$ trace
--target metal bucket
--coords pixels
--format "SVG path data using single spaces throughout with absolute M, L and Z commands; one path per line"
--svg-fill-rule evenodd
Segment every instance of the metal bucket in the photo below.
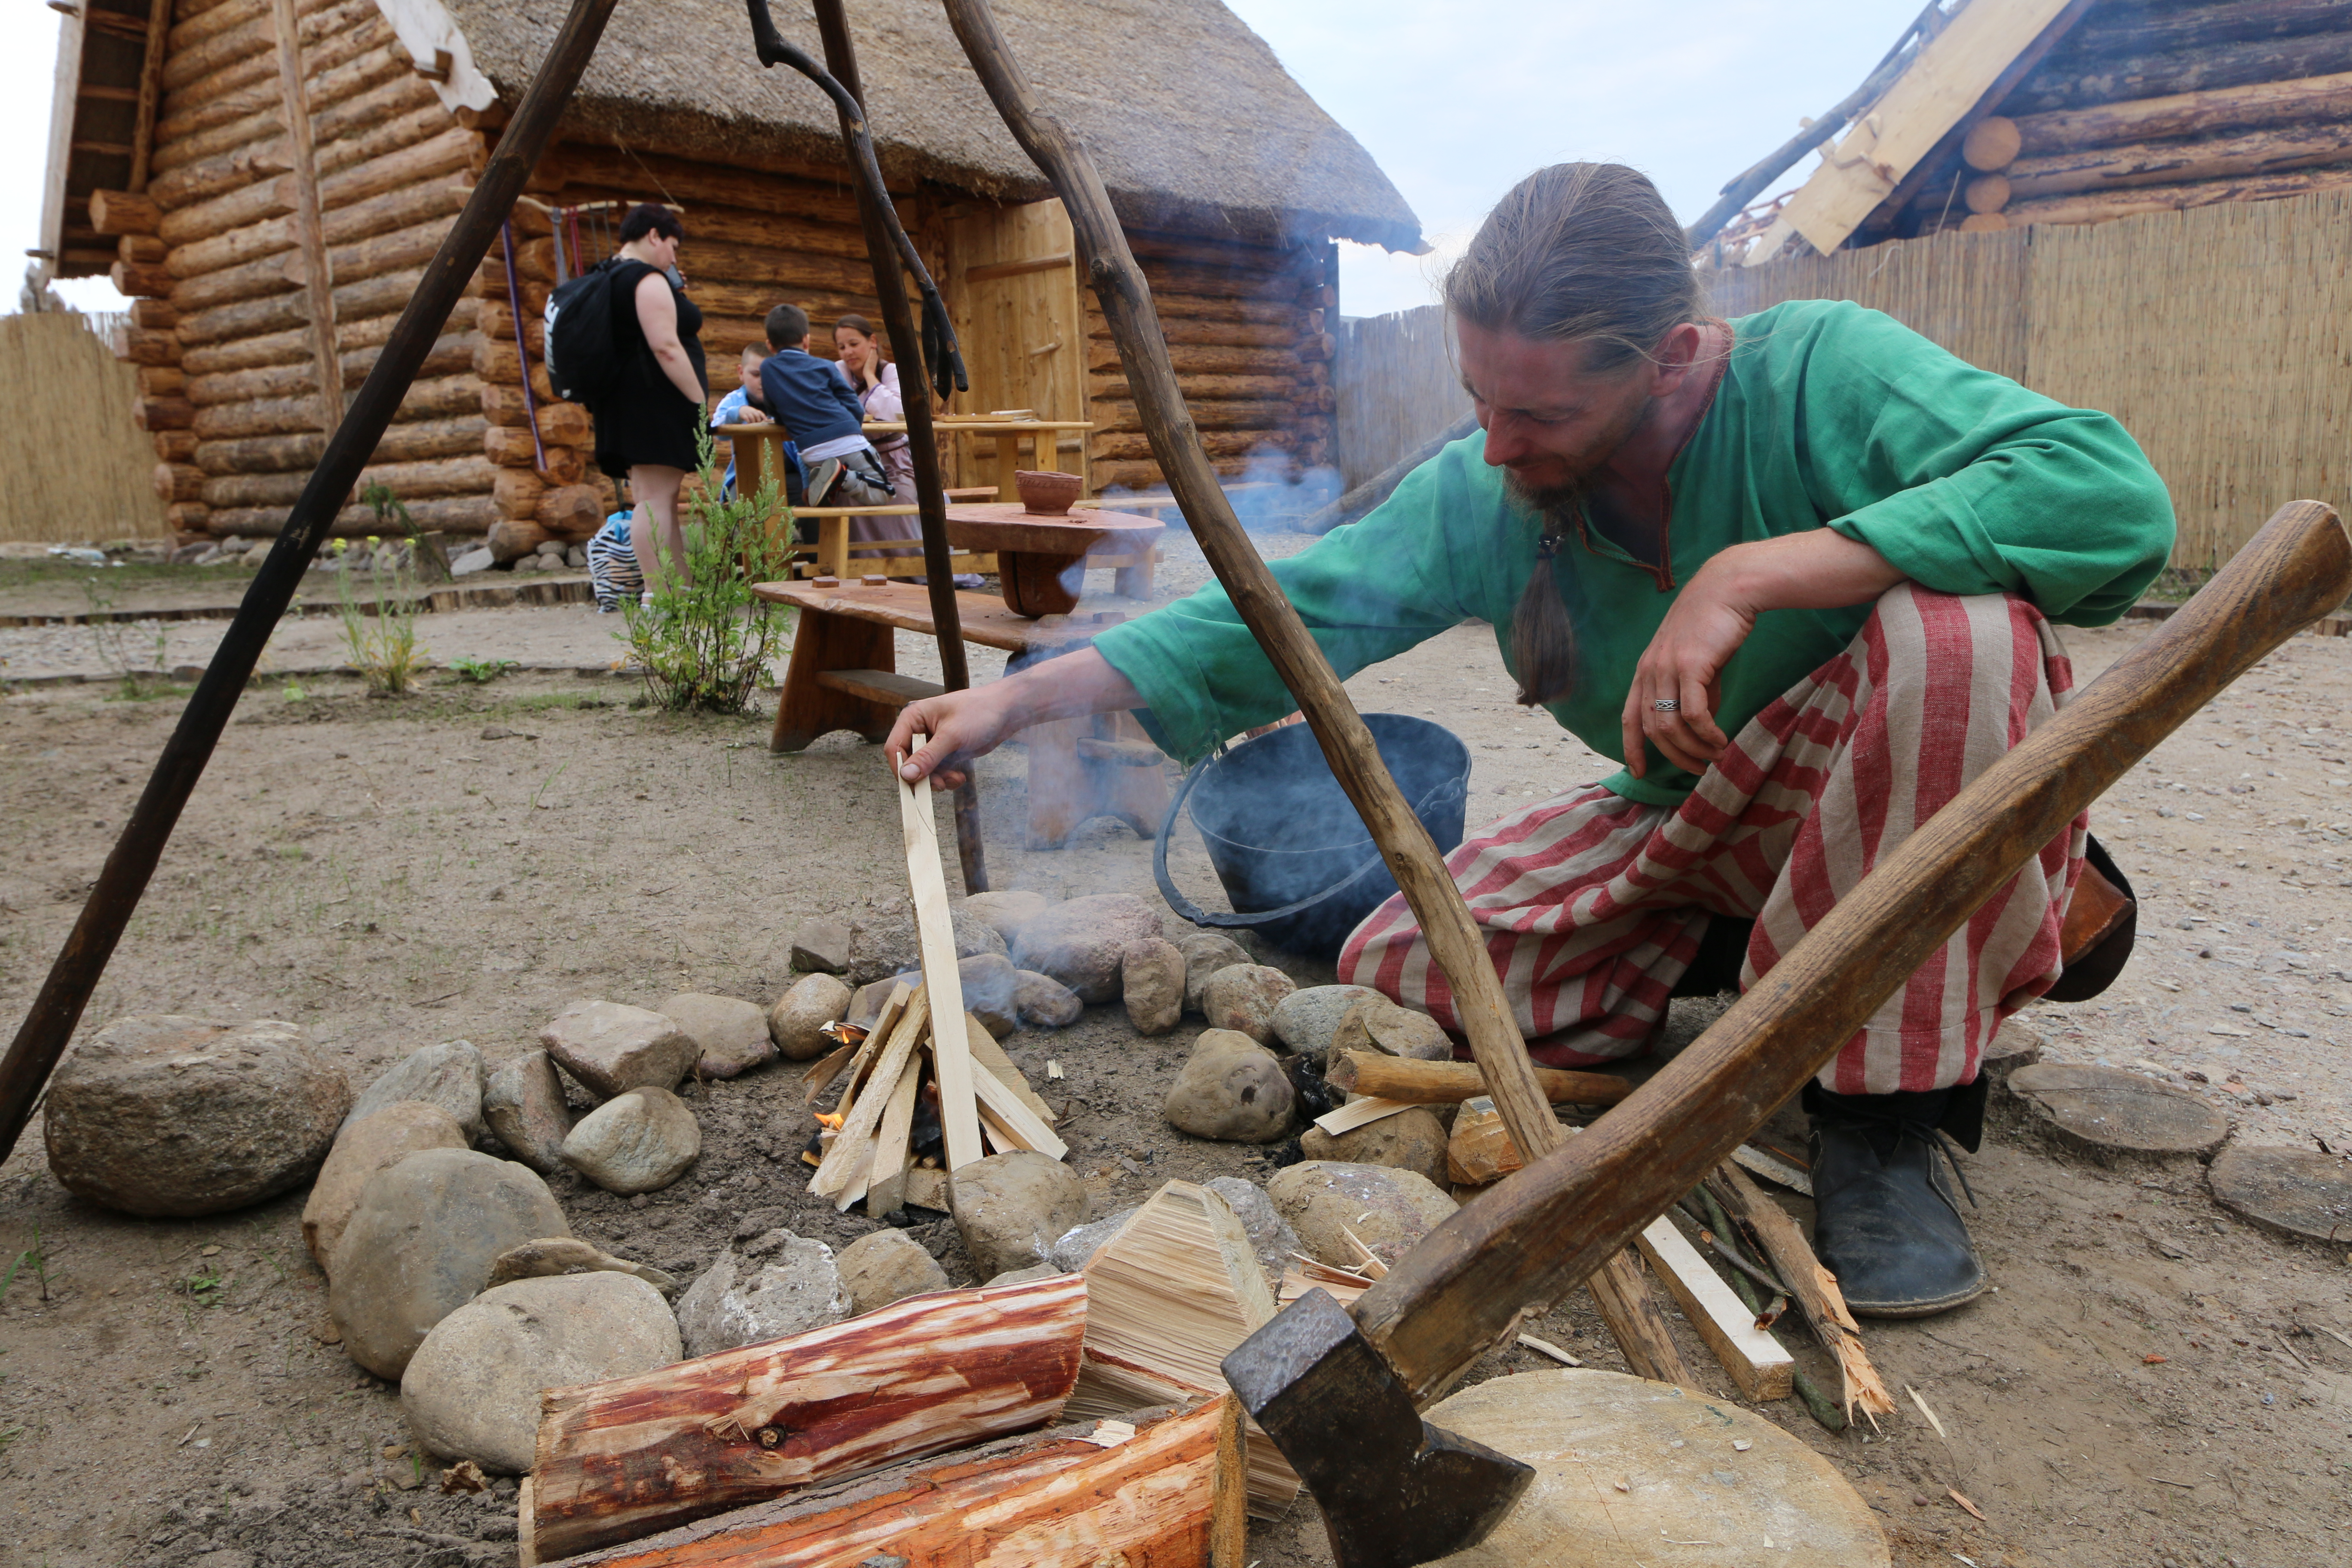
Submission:
M 1273 731 L 1202 762 L 1186 775 L 1154 844 L 1154 878 L 1171 909 L 1199 926 L 1255 929 L 1282 950 L 1328 960 L 1336 956 L 1351 929 L 1398 888 L 1307 727 L 1301 722 Z M 1442 852 L 1453 849 L 1463 838 L 1470 761 L 1465 744 L 1442 726 L 1410 715 L 1364 714 L 1383 762 Z M 1192 817 L 1234 912 L 1205 912 L 1177 889 L 1167 869 L 1168 845 L 1179 812 L 1189 801 Z

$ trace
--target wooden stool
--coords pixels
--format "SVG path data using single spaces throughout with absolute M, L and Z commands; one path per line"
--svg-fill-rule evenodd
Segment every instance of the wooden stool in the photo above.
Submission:
M 756 584 L 755 595 L 801 612 L 770 743 L 773 752 L 797 752 L 833 731 L 848 730 L 875 743 L 886 739 L 901 707 L 943 691 L 941 686 L 896 672 L 894 631 L 901 629 L 936 637 L 927 588 L 899 584 L 827 582 Z M 1029 752 L 1027 845 L 1033 848 L 1059 848 L 1085 820 L 1112 815 L 1143 836 L 1156 834 L 1168 808 L 1168 790 L 1160 753 L 1130 714 L 1119 713 L 1045 723 L 1021 732 Z M 956 597 L 964 641 L 1018 654 L 1045 652 L 1078 641 L 1126 618 L 1128 606 L 1034 620 L 1014 615 L 992 595 L 960 591 Z

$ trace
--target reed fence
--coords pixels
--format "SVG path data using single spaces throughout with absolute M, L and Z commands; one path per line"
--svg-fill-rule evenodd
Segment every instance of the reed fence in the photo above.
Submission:
M 1460 387 L 1442 308 L 1434 305 L 1382 316 L 1342 319 L 1338 331 L 1333 370 L 1338 455 L 1347 488 L 1365 482 L 1469 413 L 1470 402 Z
M 157 458 L 151 440 L 133 422 L 136 375 L 83 317 L 71 312 L 45 311 L 0 316 L 0 542 L 58 542 L 165 536 L 169 531 L 150 479 Z

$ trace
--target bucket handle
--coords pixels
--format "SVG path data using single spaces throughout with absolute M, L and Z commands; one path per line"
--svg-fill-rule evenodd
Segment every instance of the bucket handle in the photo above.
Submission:
M 1300 913 L 1343 892 L 1385 865 L 1377 849 L 1367 862 L 1340 880 L 1307 897 L 1270 910 L 1215 912 L 1202 910 L 1178 889 L 1168 869 L 1167 857 L 1174 825 L 1195 783 L 1213 758 L 1204 758 L 1187 772 L 1164 815 L 1154 842 L 1153 873 L 1160 890 L 1172 910 L 1194 925 L 1223 929 L 1246 929 L 1263 925 Z M 1433 785 L 1414 806 L 1416 816 L 1437 803 L 1448 791 L 1466 791 L 1466 779 L 1443 780 Z

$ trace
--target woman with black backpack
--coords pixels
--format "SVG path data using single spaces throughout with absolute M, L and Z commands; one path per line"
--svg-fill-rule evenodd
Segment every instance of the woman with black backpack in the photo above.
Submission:
M 589 411 L 594 416 L 597 465 L 609 477 L 627 479 L 634 505 L 630 526 L 632 546 L 649 589 L 662 581 L 659 555 L 667 555 L 683 577 L 686 546 L 677 506 L 683 478 L 698 465 L 698 439 L 707 406 L 708 377 L 699 332 L 703 313 L 686 295 L 675 264 L 685 232 L 679 216 L 663 206 L 641 203 L 621 223 L 619 253 L 610 261 L 614 373 Z

